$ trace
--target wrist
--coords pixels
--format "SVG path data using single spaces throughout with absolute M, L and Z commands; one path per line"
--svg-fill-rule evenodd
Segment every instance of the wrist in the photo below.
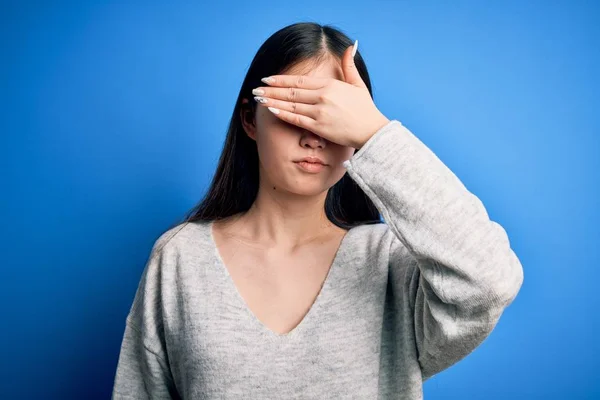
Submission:
M 370 138 L 382 128 L 392 121 L 386 117 L 382 114 L 378 121 L 374 124 L 374 128 L 370 129 L 368 135 L 357 142 L 353 145 L 351 146 L 358 150 L 363 147 Z

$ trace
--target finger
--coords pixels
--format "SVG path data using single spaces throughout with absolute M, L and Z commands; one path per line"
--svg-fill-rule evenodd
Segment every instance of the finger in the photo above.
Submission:
M 296 102 L 308 104 L 315 104 L 319 102 L 319 98 L 321 94 L 320 90 L 310 89 L 303 89 L 291 87 L 258 87 L 251 92 L 254 94 L 263 97 L 278 99 L 292 102 Z M 264 92 L 262 95 L 260 91 Z
M 261 105 L 268 107 L 273 107 L 282 110 L 288 111 L 296 114 L 300 114 L 311 118 L 316 120 L 317 114 L 317 106 L 308 104 L 301 103 L 291 102 L 270 98 L 266 98 L 262 96 L 255 96 L 254 99 Z
M 327 85 L 331 79 L 329 78 L 313 77 L 302 75 L 273 75 L 267 78 L 263 78 L 260 80 L 272 87 L 290 87 L 306 89 L 318 89 Z
M 278 118 L 284 121 L 297 126 L 308 130 L 314 133 L 317 126 L 317 122 L 313 119 L 309 117 L 303 115 L 297 114 L 284 110 L 276 109 L 278 108 L 268 107 L 269 111 L 275 115 Z

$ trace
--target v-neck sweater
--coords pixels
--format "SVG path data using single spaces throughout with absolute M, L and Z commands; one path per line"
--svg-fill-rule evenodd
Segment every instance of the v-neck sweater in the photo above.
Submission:
M 212 232 L 212 221 L 185 222 L 162 233 L 155 241 L 143 271 L 125 324 L 112 395 L 116 399 L 423 399 L 422 382 L 466 357 L 489 336 L 505 309 L 513 302 L 523 282 L 523 270 L 503 227 L 489 217 L 481 200 L 467 189 L 457 176 L 416 136 L 398 120 L 392 120 L 374 134 L 343 166 L 382 214 L 385 222 L 355 226 L 344 235 L 318 296 L 300 323 L 287 335 L 272 332 L 251 312 L 232 280 L 220 256 Z

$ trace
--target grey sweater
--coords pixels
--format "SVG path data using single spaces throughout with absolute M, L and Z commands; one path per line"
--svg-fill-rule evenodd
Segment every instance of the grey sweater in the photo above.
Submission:
M 343 238 L 323 286 L 307 316 L 288 334 L 278 334 L 266 328 L 248 309 L 221 260 L 212 235 L 210 222 L 186 222 L 164 232 L 155 242 L 142 275 L 126 321 L 114 383 L 112 399 L 423 399 L 422 382 L 466 357 L 491 333 L 506 307 L 514 300 L 523 282 L 523 269 L 502 226 L 490 219 L 482 203 L 424 143 L 396 119 L 377 131 L 343 166 L 381 212 L 385 223 L 353 227 Z

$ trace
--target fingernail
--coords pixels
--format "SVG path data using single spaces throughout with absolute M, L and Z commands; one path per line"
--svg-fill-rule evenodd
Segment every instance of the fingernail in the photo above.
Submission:
M 354 57 L 357 51 L 358 47 L 358 40 L 356 40 L 354 44 L 353 50 L 352 52 L 352 56 Z
M 270 77 L 265 77 L 261 79 L 261 81 L 267 84 L 269 84 L 273 82 L 274 80 L 274 78 Z
M 268 107 L 269 110 L 275 114 L 279 114 L 280 111 L 276 108 L 272 107 Z

